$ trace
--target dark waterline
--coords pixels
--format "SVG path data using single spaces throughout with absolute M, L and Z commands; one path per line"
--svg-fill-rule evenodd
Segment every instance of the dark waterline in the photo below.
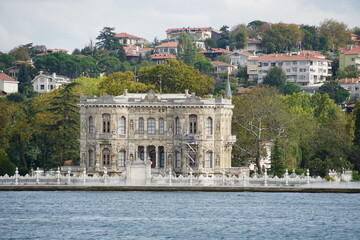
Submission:
M 0 238 L 9 239 L 328 239 L 359 239 L 360 233 L 360 194 L 328 194 L 288 193 L 261 193 L 251 192 L 231 193 L 209 192 L 59 192 L 43 192 L 0 192 Z

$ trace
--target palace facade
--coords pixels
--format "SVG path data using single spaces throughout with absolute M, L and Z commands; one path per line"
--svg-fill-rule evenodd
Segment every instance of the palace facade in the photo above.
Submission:
M 221 97 L 215 98 L 201 98 L 186 91 L 184 94 L 155 94 L 152 90 L 148 93 L 128 93 L 126 89 L 124 94 L 114 97 L 107 95 L 91 98 L 81 97 L 80 105 L 81 124 L 80 143 L 81 167 L 86 168 L 88 173 L 103 173 L 105 168 L 109 174 L 125 172 L 127 165 L 136 160 L 151 160 L 152 174 L 160 173 L 171 169 L 178 175 L 192 172 L 196 175 L 202 173 L 221 174 L 223 170 L 231 168 L 231 156 L 232 146 L 236 139 L 231 133 L 232 106 L 231 99 Z

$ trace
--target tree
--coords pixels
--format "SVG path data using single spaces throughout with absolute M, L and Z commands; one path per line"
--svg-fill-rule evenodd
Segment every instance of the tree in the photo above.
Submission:
M 279 177 L 281 177 L 284 175 L 285 171 L 285 164 L 283 155 L 281 147 L 278 139 L 276 139 L 274 143 L 274 144 L 271 155 L 271 172 L 275 175 Z
M 29 60 L 30 57 L 29 52 L 29 48 L 25 46 L 18 46 L 11 50 L 10 49 L 9 55 L 11 55 L 16 59 L 14 60 L 19 60 L 24 61 Z
M 301 92 L 301 88 L 296 84 L 290 82 L 286 82 L 286 83 L 283 90 L 283 94 L 287 95 L 291 95 L 295 93 Z
M 58 91 L 58 95 L 53 97 L 50 103 L 50 108 L 48 109 L 53 115 L 53 119 L 54 123 L 47 126 L 48 130 L 52 131 L 57 140 L 57 144 L 53 146 L 56 150 L 57 154 L 57 162 L 59 165 L 63 165 L 65 160 L 69 159 L 78 160 L 78 154 L 79 144 L 77 138 L 79 131 L 79 108 L 77 105 L 79 101 L 79 97 L 73 93 L 73 88 L 77 85 L 76 81 L 66 85 Z
M 182 61 L 186 64 L 190 66 L 193 66 L 195 61 L 196 61 L 196 47 L 189 35 L 185 34 L 186 33 L 181 33 L 179 37 L 179 41 L 177 49 L 178 51 L 178 60 Z
M 329 82 L 325 82 L 319 89 L 318 92 L 321 94 L 328 94 L 330 98 L 334 100 L 336 104 L 341 104 L 345 102 L 348 98 L 350 95 L 349 91 L 348 91 L 342 87 L 340 85 L 337 81 L 327 81 Z
M 355 123 L 354 130 L 354 135 L 353 142 L 355 145 L 360 147 L 360 105 L 359 101 L 358 101 L 355 108 L 353 112 L 354 114 L 354 125 Z
M 223 25 L 220 29 L 221 32 L 220 37 L 217 41 L 217 46 L 220 48 L 227 49 L 225 48 L 230 47 L 230 33 L 228 29 L 229 27 L 225 25 Z
M 357 78 L 359 74 L 359 72 L 356 67 L 357 66 L 351 65 L 350 65 L 342 69 L 336 69 L 336 79 L 353 78 Z
M 228 84 L 224 81 L 220 84 L 218 84 L 215 88 L 214 92 L 212 93 L 216 96 L 219 95 L 223 95 L 225 94 L 226 84 Z M 237 85 L 233 83 L 230 83 L 230 87 L 232 95 L 235 96 L 236 96 L 237 92 Z
M 156 89 L 154 85 L 148 84 L 143 83 L 134 81 L 135 77 L 133 73 L 129 71 L 125 72 L 120 72 L 114 73 L 105 78 L 104 77 L 100 83 L 99 82 L 99 87 L 100 93 L 101 95 L 106 93 L 110 95 L 115 96 L 120 95 L 124 93 L 124 89 L 128 89 L 129 92 L 136 93 L 143 93 L 147 92 L 152 89 Z
M 315 26 L 314 26 L 305 25 L 300 28 L 303 32 L 304 36 L 302 42 L 302 48 L 308 50 L 318 50 L 319 48 L 319 43 L 318 28 Z
M 335 50 L 340 48 L 346 46 L 347 43 L 350 42 L 350 33 L 351 33 L 346 24 L 342 22 L 339 22 L 333 19 L 327 19 L 320 23 L 319 31 L 320 35 L 321 36 L 327 39 L 327 48 Z
M 32 87 L 31 80 L 32 80 L 27 70 L 27 66 L 24 64 L 22 64 L 20 68 L 17 80 L 19 81 L 19 86 L 18 84 L 19 92 L 25 95 L 30 91 L 32 91 Z
M 194 63 L 194 67 L 198 70 L 203 74 L 208 75 L 208 76 L 215 71 L 215 67 L 213 66 L 212 65 L 208 60 L 199 60 Z
M 113 27 L 104 27 L 100 32 L 100 34 L 95 38 L 99 41 L 96 44 L 96 45 L 99 49 L 114 50 L 119 48 L 120 46 L 120 44 L 118 40 L 114 37 L 116 33 L 114 32 L 115 28 Z
M 233 131 L 237 136 L 237 141 L 235 145 L 234 154 L 241 161 L 246 163 L 250 161 L 254 161 L 259 172 L 262 173 L 261 159 L 265 151 L 264 148 L 265 143 L 272 142 L 277 138 L 285 136 L 290 126 L 292 120 L 291 116 L 287 111 L 286 106 L 275 88 L 267 87 L 261 87 L 253 88 L 250 93 L 234 98 L 233 102 L 235 106 L 233 113 L 233 118 L 232 127 Z
M 3 175 L 8 174 L 10 176 L 14 175 L 15 173 L 16 166 L 9 160 L 7 155 L 5 151 L 2 149 L 0 149 L 0 176 L 5 176 Z
M 170 59 L 164 63 L 149 67 L 144 67 L 139 70 L 139 80 L 144 83 L 149 84 L 155 85 L 158 90 L 161 86 L 163 93 L 183 93 L 187 88 L 190 92 L 194 92 L 198 95 L 201 96 L 209 93 L 213 91 L 213 86 L 214 80 L 207 76 L 203 75 L 197 70 L 193 67 L 186 65 L 185 63 Z
M 263 84 L 271 86 L 278 88 L 280 92 L 283 92 L 286 82 L 286 76 L 282 68 L 278 67 L 275 66 L 270 69 L 268 73 L 264 78 L 263 80 Z
M 256 30 L 261 26 L 264 24 L 266 24 L 266 22 L 259 20 L 255 20 L 253 21 L 249 23 L 248 23 L 247 27 L 251 30 Z
M 231 33 L 231 37 L 233 46 L 235 49 L 243 49 L 247 46 L 248 40 L 248 32 L 247 27 L 243 24 L 236 26 Z
M 262 42 L 267 51 L 271 53 L 276 52 L 290 51 L 292 48 L 296 48 L 302 40 L 303 36 L 303 32 L 295 24 L 287 25 L 279 23 L 280 24 L 274 24 L 272 25 L 264 31 Z
M 99 64 L 101 71 L 107 73 L 105 74 L 110 74 L 115 72 L 120 71 L 121 65 L 121 63 L 119 59 L 115 57 L 108 57 L 99 61 Z
M 0 70 L 4 70 L 12 66 L 12 65 L 15 60 L 15 59 L 12 55 L 8 54 L 1 54 L 0 57 Z

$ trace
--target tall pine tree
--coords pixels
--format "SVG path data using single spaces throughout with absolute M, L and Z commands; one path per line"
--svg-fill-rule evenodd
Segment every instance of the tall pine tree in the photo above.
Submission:
M 273 174 L 279 176 L 277 177 L 282 177 L 285 172 L 285 166 L 282 149 L 281 150 L 280 144 L 278 139 L 275 140 L 274 146 L 272 150 L 271 157 L 271 170 Z

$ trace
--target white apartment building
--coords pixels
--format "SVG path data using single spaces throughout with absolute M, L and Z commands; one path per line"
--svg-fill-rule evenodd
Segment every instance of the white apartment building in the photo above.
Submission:
M 308 51 L 302 51 L 300 52 L 284 54 L 270 54 L 261 56 L 254 58 L 248 60 L 247 69 L 250 79 L 257 79 L 258 83 L 262 83 L 263 79 L 268 73 L 271 68 L 276 66 L 282 68 L 286 75 L 287 80 L 300 86 L 305 86 L 312 85 L 324 82 L 331 74 L 330 70 L 331 68 L 331 61 L 326 59 L 323 55 L 314 52 Z

